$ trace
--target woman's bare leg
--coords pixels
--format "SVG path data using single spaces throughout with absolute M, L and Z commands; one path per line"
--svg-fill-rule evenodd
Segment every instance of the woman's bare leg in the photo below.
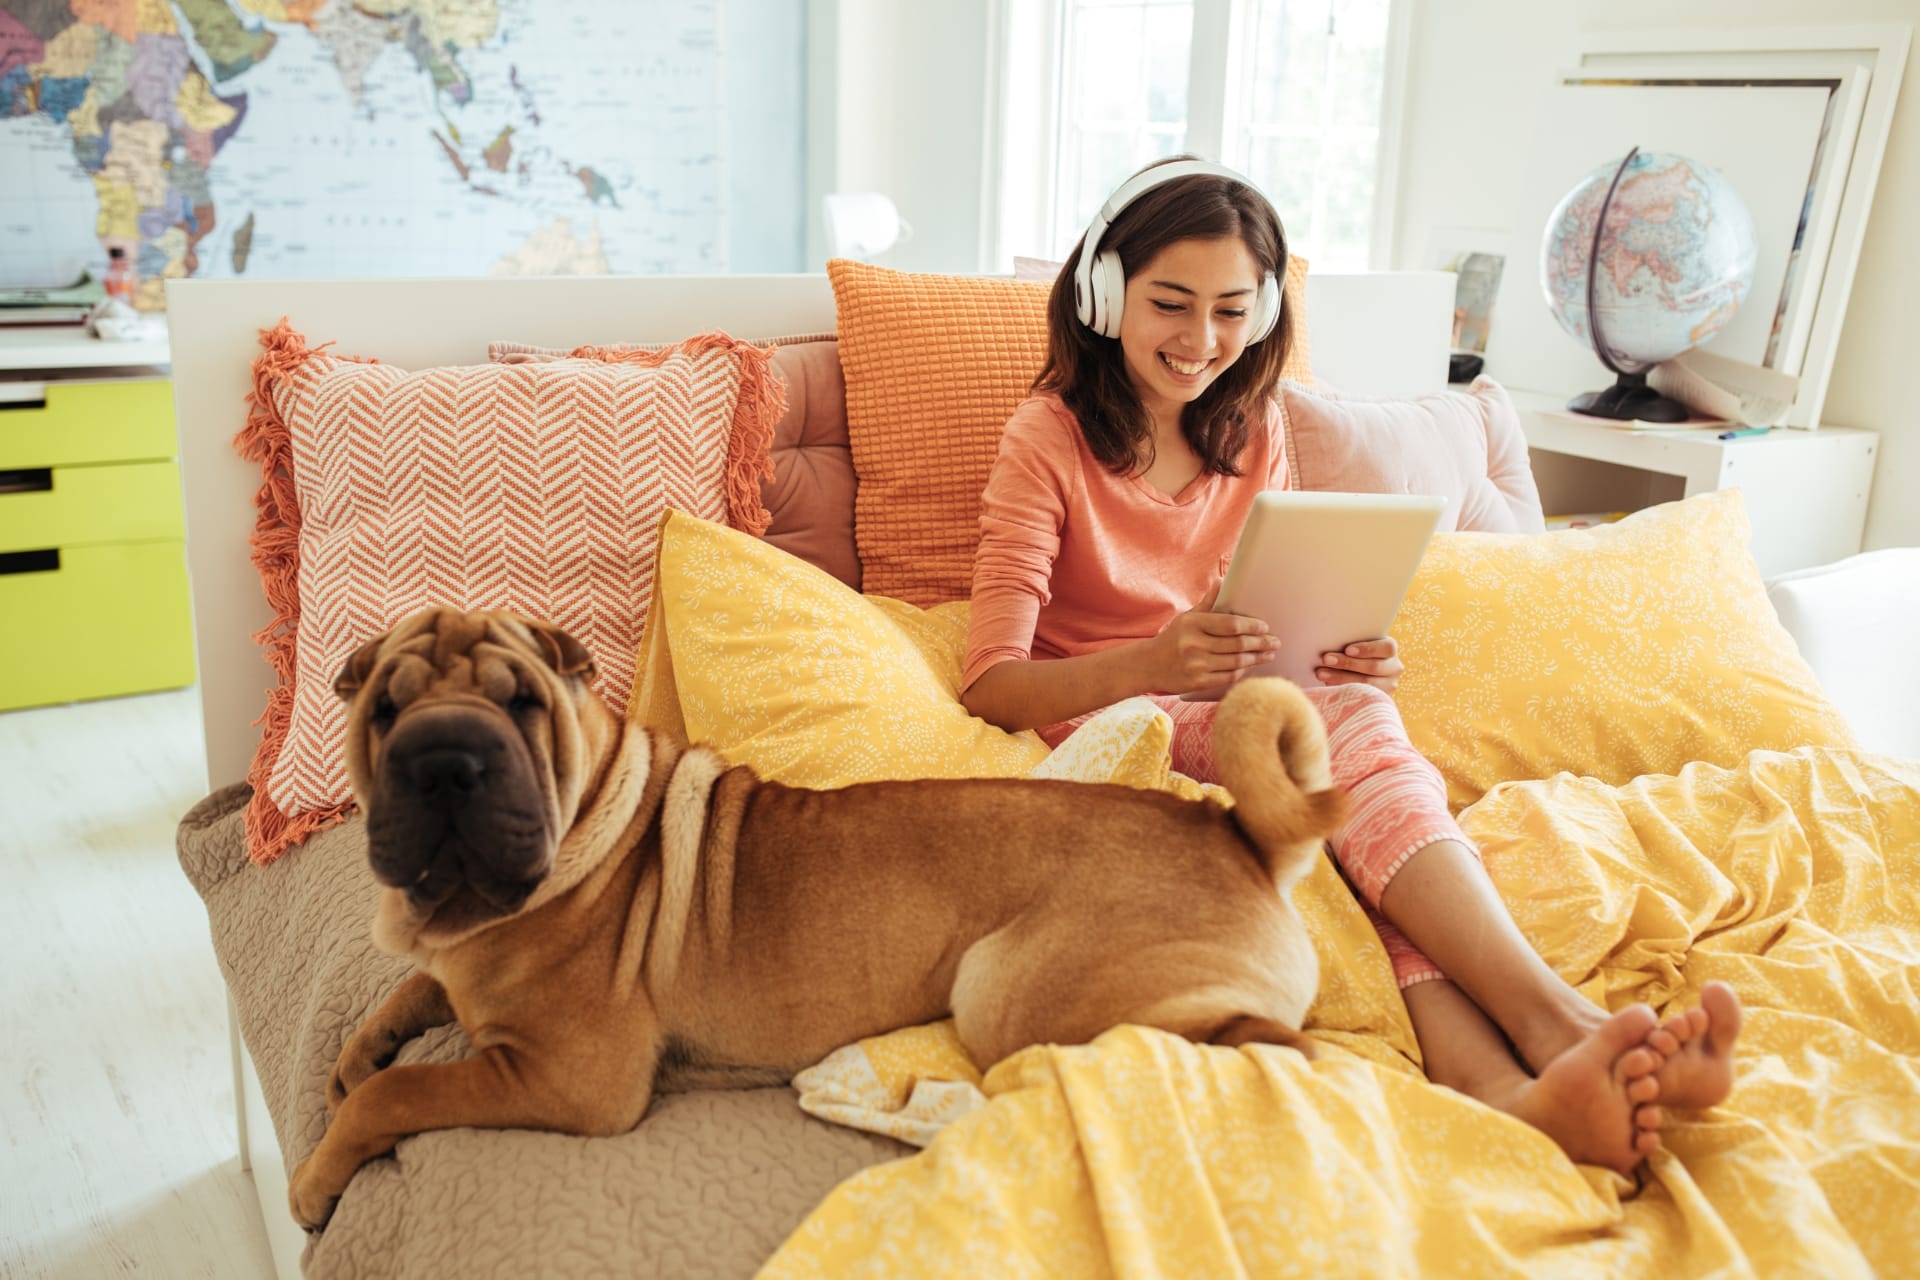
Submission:
M 1443 839 L 1421 849 L 1398 870 L 1382 894 L 1379 909 L 1505 1033 L 1526 1064 L 1541 1075 L 1558 1057 L 1592 1037 L 1610 1016 L 1577 993 L 1548 966 L 1521 933 L 1472 851 L 1455 841 Z M 1666 1106 L 1704 1107 L 1719 1102 L 1731 1088 L 1733 1047 L 1740 1025 L 1740 1005 L 1731 988 L 1715 983 L 1699 1008 L 1669 1020 L 1648 1043 L 1662 1055 L 1660 1102 Z
M 1550 1136 L 1575 1161 L 1606 1166 L 1626 1175 L 1659 1145 L 1660 1107 L 1651 1104 L 1659 1089 L 1652 1077 L 1662 1058 L 1642 1043 L 1655 1028 L 1655 1015 L 1643 1004 L 1602 1019 L 1594 1033 L 1553 1059 L 1537 1079 L 1522 1066 L 1496 1026 L 1468 996 L 1448 980 L 1418 982 L 1402 990 L 1431 1081 L 1471 1096 L 1530 1124 Z

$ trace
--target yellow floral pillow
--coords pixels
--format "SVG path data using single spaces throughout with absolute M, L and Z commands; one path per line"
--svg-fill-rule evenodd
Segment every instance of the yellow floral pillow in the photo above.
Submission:
M 819 789 L 890 778 L 1023 775 L 1048 755 L 1046 745 L 1033 733 L 1010 734 L 968 714 L 958 701 L 959 663 L 966 639 L 967 605 L 951 604 L 924 611 L 896 600 L 861 596 L 823 571 L 751 535 L 674 511 L 663 520 L 654 599 L 643 640 L 630 717 L 717 749 L 731 762 L 748 764 L 766 779 Z
M 1033 777 L 1081 781 L 1114 782 L 1138 788 L 1169 791 L 1186 799 L 1214 798 L 1229 806 L 1233 800 L 1223 786 L 1202 783 L 1172 770 L 1170 754 L 1173 732 L 1172 719 L 1149 699 L 1140 696 L 1111 706 L 1084 723 L 1029 774 Z
M 955 602 L 924 610 L 890 598 L 859 595 L 823 571 L 750 535 L 673 510 L 662 520 L 657 586 L 646 626 L 629 716 L 685 740 L 705 742 L 771 780 L 819 789 L 890 778 L 1022 775 L 1129 785 L 1228 800 L 1221 788 L 1201 786 L 1170 768 L 1171 721 L 1148 700 L 1129 700 L 1092 718 L 1052 755 L 1034 733 L 1009 734 L 967 713 L 957 698 L 970 606 Z
M 1739 490 L 1727 490 L 1643 510 L 1613 525 L 1533 535 L 1437 534 L 1392 628 L 1406 669 L 1395 698 L 1414 745 L 1441 768 L 1453 807 L 1465 807 L 1501 781 L 1544 778 L 1565 770 L 1617 785 L 1646 774 L 1672 774 L 1693 760 L 1735 767 L 1753 750 L 1858 745 L 1774 614 L 1749 548 L 1750 528 Z

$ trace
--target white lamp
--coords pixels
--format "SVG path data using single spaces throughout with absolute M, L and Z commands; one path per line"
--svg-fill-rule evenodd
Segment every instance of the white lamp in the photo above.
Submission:
M 866 261 L 911 238 L 912 230 L 889 197 L 879 192 L 829 193 L 822 198 L 828 257 Z

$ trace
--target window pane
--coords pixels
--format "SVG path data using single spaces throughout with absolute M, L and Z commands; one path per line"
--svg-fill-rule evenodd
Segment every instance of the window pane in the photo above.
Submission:
M 1111 190 L 1132 173 L 1152 160 L 1181 152 L 1185 144 L 1193 0 L 1074 0 L 1067 14 L 1068 111 L 1062 125 L 1052 228 L 1060 252 L 1064 253 Z
M 1377 138 L 1330 140 L 1323 157 L 1322 171 L 1325 179 L 1324 220 L 1315 229 L 1316 251 L 1329 267 L 1365 268 L 1369 255 L 1376 179 Z
M 1269 136 L 1253 139 L 1249 152 L 1248 176 L 1266 193 L 1280 215 L 1291 246 L 1303 251 L 1314 235 L 1313 212 L 1317 168 L 1321 148 L 1318 139 L 1310 136 L 1292 137 Z
M 1139 157 L 1139 135 L 1132 129 L 1121 132 L 1086 133 L 1081 138 L 1079 179 L 1067 212 L 1068 226 L 1083 227 L 1112 190 L 1145 161 Z
M 1130 122 L 1142 118 L 1146 90 L 1140 79 L 1145 60 L 1145 8 L 1133 5 L 1125 8 L 1103 7 L 1077 16 L 1073 33 L 1078 52 L 1079 117 L 1082 124 Z
M 1322 121 L 1329 47 L 1330 0 L 1261 0 L 1252 63 L 1252 122 L 1298 128 L 1315 127 Z
M 1337 127 L 1377 128 L 1383 87 L 1388 13 L 1388 0 L 1345 0 L 1338 10 L 1330 76 L 1332 123 Z
M 1249 0 L 1254 44 L 1244 72 L 1246 116 L 1225 123 L 1247 140 L 1248 173 L 1266 188 L 1281 212 L 1292 248 L 1327 269 L 1365 269 L 1369 262 L 1391 0 Z
M 1184 124 L 1187 117 L 1189 66 L 1192 25 L 1192 8 L 1190 4 L 1156 6 L 1148 12 L 1145 23 L 1147 78 L 1146 119 L 1154 122 Z

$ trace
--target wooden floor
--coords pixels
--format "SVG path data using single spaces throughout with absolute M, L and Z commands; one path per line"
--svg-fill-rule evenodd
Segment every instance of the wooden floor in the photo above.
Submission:
M 94 1277 L 132 1273 L 170 1277 L 256 1277 L 272 1275 L 272 1261 L 249 1179 L 238 1165 L 224 998 L 201 904 L 177 865 L 172 845 L 175 822 L 203 791 L 197 696 L 180 692 L 0 714 L 0 1117 L 0 1277 Z

